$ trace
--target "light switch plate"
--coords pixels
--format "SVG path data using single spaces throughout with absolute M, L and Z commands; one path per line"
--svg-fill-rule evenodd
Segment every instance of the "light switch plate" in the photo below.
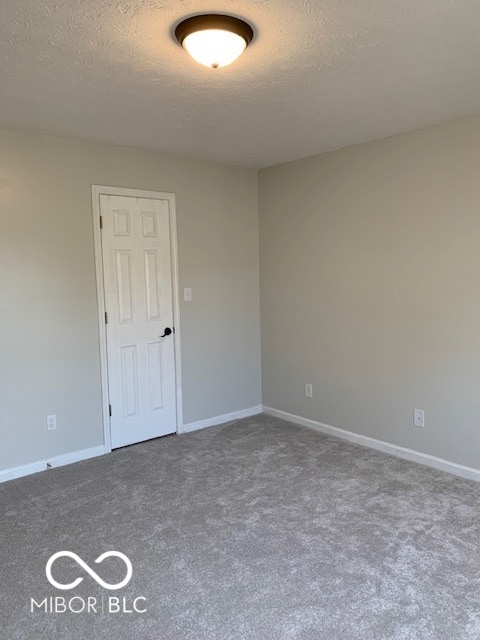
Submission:
M 192 301 L 192 289 L 190 288 L 184 288 L 184 301 L 187 302 Z

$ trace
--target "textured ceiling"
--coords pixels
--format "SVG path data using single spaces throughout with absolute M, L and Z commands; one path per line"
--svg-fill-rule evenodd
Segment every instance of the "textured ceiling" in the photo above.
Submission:
M 233 164 L 267 166 L 446 120 L 480 112 L 480 2 L 476 0 L 182 0 L 175 2 L 149 0 L 2 0 L 0 10 L 0 127 L 97 140 L 117 144 L 183 154 Z M 214 10 L 244 17 L 253 24 L 257 38 L 235 65 L 214 71 L 196 64 L 172 39 L 172 27 L 185 15 Z

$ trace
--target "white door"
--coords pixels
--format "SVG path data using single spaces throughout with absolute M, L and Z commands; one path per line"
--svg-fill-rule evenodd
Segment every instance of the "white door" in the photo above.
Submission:
M 122 196 L 100 195 L 102 251 L 106 321 L 109 402 L 111 410 L 110 424 L 112 449 L 176 432 L 176 402 L 172 269 L 171 261 L 169 200 L 163 199 L 150 199 Z

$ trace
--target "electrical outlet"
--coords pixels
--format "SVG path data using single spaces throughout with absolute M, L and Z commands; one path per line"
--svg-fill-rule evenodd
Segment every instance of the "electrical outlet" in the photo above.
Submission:
M 56 415 L 52 414 L 54 415 L 48 415 L 46 419 L 47 430 L 49 431 L 54 430 L 57 428 Z
M 189 302 L 192 301 L 192 289 L 189 287 L 185 287 L 184 290 L 184 300 L 185 302 Z
M 305 396 L 309 398 L 313 398 L 313 389 L 312 384 L 308 383 L 305 383 Z
M 424 419 L 425 421 L 425 415 L 423 410 L 414 409 L 413 416 L 413 422 L 414 426 L 422 428 L 425 426 Z

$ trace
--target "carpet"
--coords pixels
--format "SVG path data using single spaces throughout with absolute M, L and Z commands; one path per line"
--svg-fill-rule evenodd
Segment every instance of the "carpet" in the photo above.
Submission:
M 79 639 L 124 640 L 480 640 L 480 484 L 463 479 L 314 432 L 264 414 L 190 434 L 167 437 L 115 451 L 109 455 L 13 481 L 0 485 L 1 545 L 0 635 L 7 640 Z M 45 566 L 51 555 L 64 550 L 75 552 L 88 569 L 75 558 L 59 557 L 50 568 L 53 579 L 62 586 L 83 578 L 76 588 L 60 590 L 47 580 Z M 127 564 L 118 556 L 94 561 L 110 549 L 126 554 L 133 571 L 128 585 L 118 590 L 102 587 L 95 575 L 111 586 L 125 578 Z

